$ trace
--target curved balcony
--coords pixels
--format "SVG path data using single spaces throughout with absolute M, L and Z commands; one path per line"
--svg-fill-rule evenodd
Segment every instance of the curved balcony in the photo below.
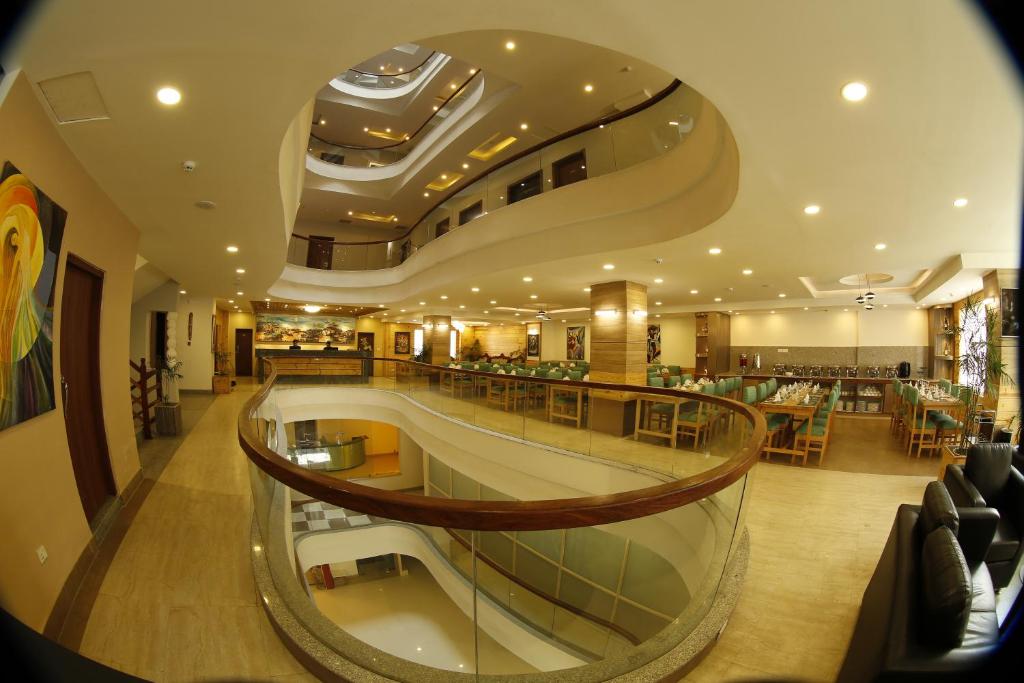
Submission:
M 698 92 L 676 81 L 663 91 L 633 108 L 595 121 L 560 135 L 513 156 L 481 175 L 455 184 L 399 238 L 388 240 L 341 241 L 316 239 L 299 233 L 291 236 L 287 259 L 288 264 L 323 270 L 350 271 L 379 270 L 397 267 L 440 238 L 460 232 L 471 221 L 517 203 L 589 179 L 618 172 L 669 153 L 687 142 L 700 126 L 704 117 L 713 119 L 705 128 L 712 129 L 718 114 Z M 706 160 L 701 158 L 700 175 L 704 174 Z M 480 236 L 482 246 L 486 245 L 487 236 Z
M 353 94 L 360 92 L 345 86 L 350 85 L 360 89 L 381 90 L 391 90 L 404 88 L 408 86 L 414 87 L 434 66 L 446 60 L 447 56 L 433 50 L 419 65 L 403 71 L 385 72 L 367 72 L 352 68 L 342 74 L 331 81 L 331 86 L 342 92 Z
M 647 680 L 664 680 L 683 670 L 712 643 L 735 603 L 746 562 L 747 542 L 743 524 L 743 492 L 765 434 L 765 421 L 756 411 L 729 398 L 697 392 L 510 375 L 363 356 L 346 360 L 363 370 L 337 377 L 338 358 L 319 359 L 296 375 L 273 373 L 239 415 L 239 441 L 249 458 L 254 505 L 253 566 L 267 612 L 287 645 L 311 671 L 348 680 L 455 681 L 470 673 L 495 683 L 510 674 L 531 674 L 526 680 L 563 680 L 567 669 L 575 682 L 601 681 L 628 674 Z M 410 637 L 376 637 L 332 620 L 318 609 L 303 578 L 313 566 L 388 555 L 415 559 L 434 579 L 467 626 L 460 632 L 453 623 L 446 646 L 453 654 L 442 662 L 419 651 Z M 339 418 L 374 419 L 392 424 L 423 447 L 423 495 L 385 490 L 336 478 L 291 461 L 281 435 L 290 420 Z M 637 406 L 636 432 L 623 436 L 608 435 L 597 406 L 613 397 Z M 696 437 L 687 427 L 671 438 L 680 423 L 700 426 Z

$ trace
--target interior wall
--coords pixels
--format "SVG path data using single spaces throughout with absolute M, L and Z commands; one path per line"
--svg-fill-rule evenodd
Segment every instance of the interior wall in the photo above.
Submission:
M 517 351 L 526 352 L 526 325 L 509 323 L 504 325 L 495 324 L 477 327 L 475 331 L 475 338 L 480 341 L 482 352 L 489 355 L 509 355 Z
M 661 328 L 661 339 L 662 345 L 661 364 L 668 365 L 678 365 L 684 368 L 694 368 L 696 363 L 696 330 L 695 315 L 687 314 L 681 317 L 666 318 L 656 319 L 652 317 L 648 318 L 648 324 L 659 324 Z
M 214 357 L 212 347 L 212 329 L 213 319 L 216 309 L 214 299 L 209 297 L 195 297 L 186 294 L 179 299 L 176 333 L 178 358 L 183 362 L 180 372 L 183 376 L 178 382 L 179 389 L 212 392 L 212 378 L 214 370 Z M 191 340 L 189 337 L 189 313 L 193 315 Z M 229 350 L 233 352 L 233 339 L 229 336 Z
M 117 492 L 122 492 L 140 470 L 127 381 L 133 279 L 139 233 L 76 160 L 64 143 L 25 75 L 13 71 L 3 79 L 0 92 L 0 161 L 10 161 L 68 213 L 54 296 L 54 394 L 59 397 L 61 312 L 66 254 L 73 253 L 104 271 L 100 329 L 100 365 L 103 420 Z M 0 604 L 17 619 L 40 632 L 70 572 L 92 536 L 83 511 L 71 463 L 62 410 L 59 401 L 56 409 L 0 432 L 0 477 L 5 493 L 0 498 L 0 528 L 4 529 L 3 551 L 0 555 Z M 42 566 L 35 555 L 37 546 L 45 546 L 49 557 Z
M 584 360 L 590 361 L 591 357 L 591 333 L 590 324 L 586 322 L 575 322 L 563 323 L 555 321 L 542 322 L 541 355 L 542 360 L 560 361 L 567 360 L 567 336 L 566 329 L 569 327 L 582 326 L 586 328 L 584 355 Z
M 130 328 L 130 358 L 137 363 L 144 356 L 147 360 L 147 366 L 152 367 L 151 348 L 151 321 L 153 312 L 175 312 L 177 309 L 180 285 L 171 280 L 132 304 Z
M 251 312 L 239 311 L 228 312 L 226 336 L 227 344 L 226 348 L 229 352 L 233 369 L 237 368 L 237 360 L 235 350 L 235 333 L 237 329 L 249 329 L 253 331 L 253 338 L 254 340 L 252 352 L 251 365 L 254 375 L 258 374 L 257 368 L 255 362 L 255 323 L 254 316 Z

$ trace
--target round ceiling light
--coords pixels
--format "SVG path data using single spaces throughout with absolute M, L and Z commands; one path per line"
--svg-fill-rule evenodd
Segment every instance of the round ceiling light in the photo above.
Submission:
M 862 82 L 854 81 L 844 85 L 841 90 L 841 94 L 844 99 L 851 102 L 859 102 L 865 99 L 868 93 L 868 86 Z
M 505 49 L 511 51 L 515 49 L 516 48 L 516 44 L 513 40 L 508 40 L 505 44 Z
M 819 205 L 812 205 L 814 204 L 805 206 L 803 210 L 806 215 L 815 215 L 819 214 L 821 209 Z
M 952 205 L 957 208 L 962 208 L 968 205 L 968 199 L 962 197 L 954 200 Z
M 722 252 L 721 248 L 715 247 L 713 247 L 708 250 L 709 254 L 714 255 L 722 254 L 720 253 Z
M 173 106 L 179 104 L 182 98 L 180 91 L 175 88 L 168 86 L 166 86 L 159 89 L 156 94 L 158 101 L 163 104 L 169 106 Z

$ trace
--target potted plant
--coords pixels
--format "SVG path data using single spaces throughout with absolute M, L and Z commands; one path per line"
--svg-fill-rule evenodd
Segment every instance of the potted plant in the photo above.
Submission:
M 464 360 L 474 362 L 479 361 L 483 355 L 482 347 L 479 339 L 474 339 L 472 343 L 462 347 L 461 354 Z
M 1002 360 L 1001 349 L 998 340 L 1001 334 L 996 310 L 988 308 L 980 298 L 968 296 L 963 304 L 959 321 L 954 320 L 950 328 L 959 344 L 955 367 L 959 368 L 961 386 L 968 386 L 971 390 L 971 396 L 965 407 L 964 424 L 959 443 L 954 447 L 950 455 L 957 459 L 965 458 L 968 449 L 975 439 L 972 427 L 981 408 L 980 402 L 983 392 L 997 390 L 1002 380 L 1013 384 L 1013 379 L 1006 371 L 1006 363 Z
M 215 370 L 213 380 L 213 392 L 216 394 L 223 394 L 230 393 L 231 389 L 231 375 L 232 367 L 229 353 L 225 349 L 221 349 L 214 352 Z
M 167 356 L 164 361 L 160 369 L 162 382 L 163 403 L 174 404 L 178 403 L 179 396 L 179 392 L 176 380 L 184 377 L 180 371 L 184 364 L 179 358 Z

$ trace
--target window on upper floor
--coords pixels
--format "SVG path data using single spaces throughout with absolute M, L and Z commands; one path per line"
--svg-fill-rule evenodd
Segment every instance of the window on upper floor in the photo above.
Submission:
M 581 150 L 552 163 L 553 188 L 557 188 L 587 179 L 586 162 L 585 150 Z
M 450 230 L 450 219 L 447 217 L 435 224 L 435 238 L 441 236 L 446 233 Z
M 516 202 L 541 193 L 543 180 L 541 171 L 537 171 L 507 186 L 508 205 Z
M 480 216 L 484 213 L 482 200 L 480 200 L 459 212 L 459 225 L 463 225 Z

